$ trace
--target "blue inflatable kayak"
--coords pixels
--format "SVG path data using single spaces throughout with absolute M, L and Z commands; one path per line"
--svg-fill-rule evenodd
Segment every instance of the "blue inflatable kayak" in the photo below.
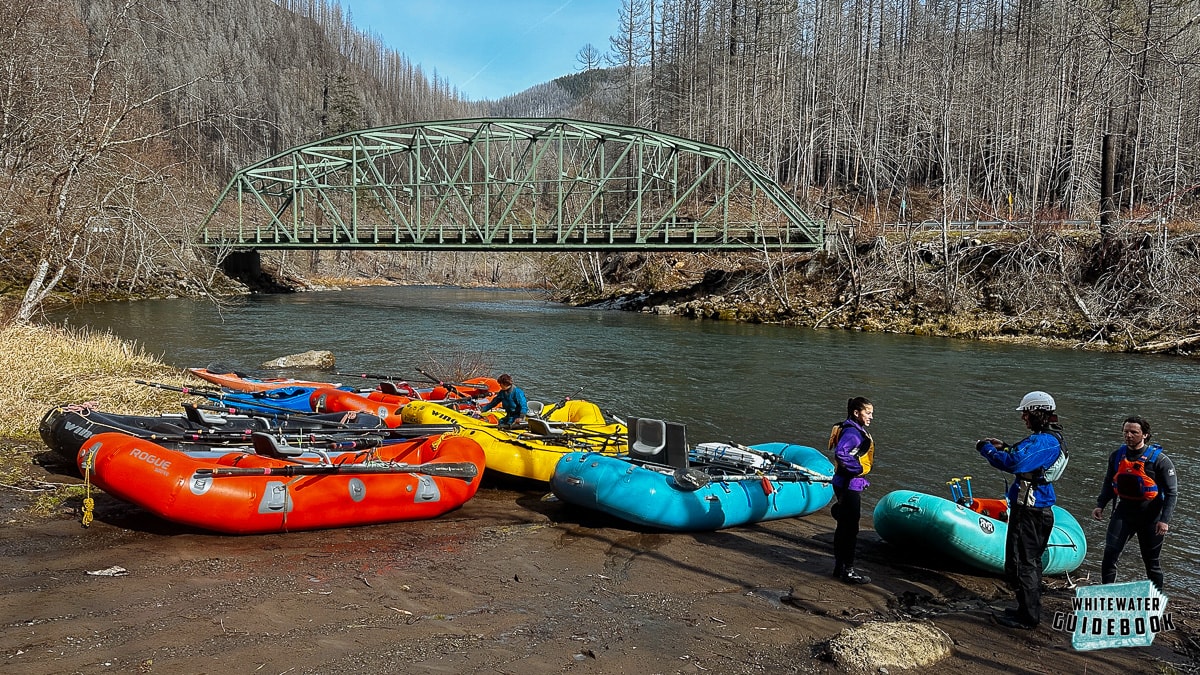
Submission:
M 236 408 L 240 411 L 278 412 L 287 411 L 305 413 L 314 413 L 310 399 L 318 387 L 304 386 L 289 386 L 255 392 L 226 392 L 219 394 L 205 394 L 205 396 L 214 402 Z M 339 390 L 353 391 L 353 387 L 338 387 Z
M 874 511 L 874 528 L 883 539 L 893 545 L 907 549 L 936 552 L 985 571 L 997 574 L 1004 573 L 1007 526 L 1006 522 L 945 498 L 913 491 L 901 490 L 888 493 L 879 501 Z M 1087 553 L 1086 537 L 1078 521 L 1064 508 L 1053 506 L 1054 524 L 1048 548 L 1042 559 L 1044 574 L 1060 574 L 1073 571 L 1081 565 Z

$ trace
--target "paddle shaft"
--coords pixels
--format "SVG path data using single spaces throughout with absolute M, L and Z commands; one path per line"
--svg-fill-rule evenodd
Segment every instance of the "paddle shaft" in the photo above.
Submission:
M 458 463 L 433 463 L 420 465 L 398 464 L 335 464 L 291 465 L 276 467 L 218 467 L 197 469 L 194 475 L 203 477 L 262 476 L 285 476 L 378 474 L 423 474 L 433 476 L 456 478 L 468 481 L 478 475 L 478 466 L 469 462 Z
M 310 423 L 318 426 L 333 427 L 344 429 L 352 429 L 357 427 L 351 427 L 343 423 L 329 420 L 324 420 L 307 415 L 295 414 L 295 411 L 279 408 L 281 414 L 271 415 L 277 419 L 292 420 L 305 423 Z M 215 406 L 195 406 L 200 409 L 231 414 L 238 414 L 248 416 L 262 415 L 265 411 L 227 405 L 223 407 Z
M 189 387 L 185 386 L 183 387 L 135 379 L 135 383 L 160 389 L 193 395 L 207 396 L 211 394 L 217 394 L 221 393 L 221 388 L 213 386 Z

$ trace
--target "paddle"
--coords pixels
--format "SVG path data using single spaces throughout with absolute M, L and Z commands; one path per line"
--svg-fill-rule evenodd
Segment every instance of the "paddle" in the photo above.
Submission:
M 408 378 L 404 376 L 394 375 L 388 375 L 365 373 L 360 374 L 352 373 L 334 372 L 333 375 L 341 377 L 355 377 L 365 379 L 371 379 L 385 381 L 406 381 Z
M 420 474 L 460 479 L 468 482 L 478 475 L 478 466 L 469 462 L 458 463 L 433 463 L 418 465 L 399 463 L 365 464 L 336 464 L 288 465 L 280 467 L 228 467 L 198 468 L 194 475 L 198 477 L 209 476 L 213 478 L 239 476 L 281 476 L 285 477 L 312 475 L 397 474 Z
M 474 384 L 459 382 L 447 382 L 433 376 L 420 368 L 417 368 L 418 373 L 436 385 L 442 386 L 459 397 L 466 398 L 473 398 L 459 391 L 459 387 L 475 391 L 483 390 L 487 394 L 491 393 L 484 384 Z

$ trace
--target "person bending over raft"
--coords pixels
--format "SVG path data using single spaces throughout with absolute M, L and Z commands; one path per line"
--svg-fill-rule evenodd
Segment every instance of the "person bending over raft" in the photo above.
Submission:
M 873 404 L 865 397 L 856 397 L 848 400 L 847 419 L 833 427 L 829 441 L 829 449 L 833 451 L 836 467 L 832 484 L 837 501 L 830 510 L 837 523 L 834 536 L 834 576 L 847 584 L 866 584 L 871 580 L 854 568 L 855 555 L 861 510 L 861 492 L 871 484 L 864 476 L 871 470 L 874 451 L 874 442 L 866 428 L 871 424 L 873 417 Z
M 511 375 L 502 373 L 497 379 L 500 389 L 491 400 L 479 410 L 486 412 L 494 408 L 498 405 L 502 406 L 506 413 L 505 417 L 498 421 L 498 425 L 502 427 L 511 427 L 524 420 L 528 410 L 527 400 L 523 391 L 514 385 Z

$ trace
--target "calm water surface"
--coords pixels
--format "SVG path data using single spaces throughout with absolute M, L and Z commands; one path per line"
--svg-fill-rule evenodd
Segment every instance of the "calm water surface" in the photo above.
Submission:
M 893 489 L 911 489 L 949 496 L 946 480 L 970 474 L 976 495 L 1000 496 L 1006 475 L 990 468 L 974 449 L 976 438 L 993 435 L 1012 443 L 1026 435 L 1015 407 L 1025 392 L 1040 388 L 1055 396 L 1072 456 L 1067 476 L 1059 483 L 1059 502 L 1083 522 L 1090 547 L 1082 572 L 1097 576 L 1105 526 L 1090 517 L 1108 454 L 1121 443 L 1120 424 L 1130 413 L 1146 416 L 1180 473 L 1181 495 L 1165 550 L 1170 595 L 1200 584 L 1200 543 L 1196 535 L 1197 490 L 1191 469 L 1200 454 L 1200 362 L 1173 357 L 1107 354 L 905 336 L 739 324 L 563 307 L 522 292 L 419 287 L 381 287 L 343 291 L 246 298 L 221 307 L 205 301 L 171 300 L 95 305 L 53 317 L 70 324 L 109 329 L 182 368 L 216 363 L 255 371 L 263 361 L 315 348 L 333 351 L 340 371 L 411 375 L 431 362 L 454 363 L 461 354 L 489 365 L 493 375 L 509 371 L 532 399 L 552 402 L 575 393 L 620 416 L 658 417 L 686 423 L 689 442 L 732 440 L 744 443 L 786 441 L 823 448 L 831 425 L 844 417 L 846 399 L 863 394 L 877 404 L 873 430 L 879 450 L 864 508 L 869 511 L 880 496 Z M 1135 541 L 1122 556 L 1121 580 L 1143 574 Z

